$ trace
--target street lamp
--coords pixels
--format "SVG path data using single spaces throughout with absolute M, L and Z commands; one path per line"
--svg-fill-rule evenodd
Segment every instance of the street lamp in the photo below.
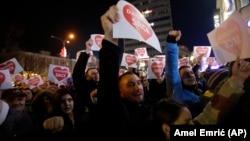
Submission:
M 61 57 L 67 57 L 66 43 L 69 43 L 69 40 L 67 39 L 73 39 L 74 37 L 74 35 L 73 34 L 69 34 L 68 38 L 64 39 L 64 40 L 61 38 L 53 35 L 49 36 L 54 39 L 56 39 L 62 42 L 62 46 L 60 54 Z

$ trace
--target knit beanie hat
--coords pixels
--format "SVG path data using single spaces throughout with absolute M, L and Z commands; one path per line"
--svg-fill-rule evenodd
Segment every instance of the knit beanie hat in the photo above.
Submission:
M 215 94 L 217 93 L 220 88 L 229 77 L 230 71 L 228 68 L 220 68 L 218 69 L 210 70 L 204 74 L 204 77 L 207 81 L 210 87 L 209 91 Z

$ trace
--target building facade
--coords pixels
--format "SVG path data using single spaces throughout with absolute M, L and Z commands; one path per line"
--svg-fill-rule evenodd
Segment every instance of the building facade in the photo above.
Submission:
M 1 58 L 0 59 L 0 63 L 2 63 L 10 59 L 15 58 L 18 62 L 23 67 L 24 71 L 20 73 L 28 77 L 30 77 L 33 75 L 39 74 L 45 82 L 46 81 L 48 80 L 48 74 L 49 66 L 50 64 L 57 65 L 61 66 L 68 67 L 71 74 L 73 71 L 74 66 L 76 62 L 76 60 L 75 59 L 71 59 L 60 57 L 56 57 L 44 54 L 35 53 L 29 52 L 19 51 L 14 52 L 1 54 L 0 53 Z
M 250 4 L 250 0 L 217 0 L 216 3 L 216 10 L 214 12 L 214 26 L 215 28 L 219 26 L 220 26 L 220 24 L 228 18 L 234 11 L 238 11 L 242 14 L 243 14 L 243 10 L 244 12 L 245 10 L 244 15 L 246 21 L 246 25 L 250 18 L 250 9 L 248 8 Z M 250 28 L 250 25 L 249 26 Z

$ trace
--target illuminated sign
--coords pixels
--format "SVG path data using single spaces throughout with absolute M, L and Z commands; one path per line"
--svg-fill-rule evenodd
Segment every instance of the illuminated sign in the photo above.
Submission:
M 220 26 L 220 22 L 221 24 L 220 19 L 220 12 L 219 11 L 221 10 L 218 9 L 216 10 L 215 10 L 213 18 L 214 22 L 214 26 L 215 28 Z
M 220 26 L 220 18 L 219 20 L 220 16 L 218 15 L 214 15 L 213 20 L 214 18 L 214 26 L 215 28 Z

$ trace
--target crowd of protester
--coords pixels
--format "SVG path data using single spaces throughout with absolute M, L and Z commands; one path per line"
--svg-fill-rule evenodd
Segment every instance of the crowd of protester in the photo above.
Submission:
M 170 141 L 170 125 L 230 125 L 234 124 L 246 126 L 250 117 L 250 112 L 249 108 L 250 104 L 249 88 L 250 78 L 250 65 L 249 60 L 236 58 L 227 68 L 222 68 L 215 70 L 206 70 L 202 75 L 198 73 L 199 63 L 192 66 L 183 66 L 178 69 L 178 49 L 177 44 L 181 37 L 181 31 L 177 30 L 166 31 L 166 66 L 164 75 L 154 80 L 148 80 L 147 77 L 139 72 L 131 70 L 119 75 L 120 64 L 123 51 L 123 47 L 118 45 L 119 39 L 113 38 L 112 33 L 112 25 L 119 21 L 119 15 L 117 12 L 117 8 L 114 4 L 100 17 L 104 34 L 104 38 L 102 42 L 102 47 L 99 53 L 99 63 L 91 66 L 86 65 L 91 54 L 92 39 L 86 41 L 86 50 L 80 54 L 72 74 L 73 86 L 58 86 L 55 90 L 47 89 L 41 89 L 34 91 L 27 87 L 23 88 L 18 88 L 4 89 L 0 91 L 0 140 L 5 141 L 42 140 L 42 141 L 59 140 L 107 140 L 111 141 L 115 140 L 124 141 Z M 172 90 L 172 93 L 166 93 L 168 84 Z M 218 73 L 222 70 L 227 73 Z

